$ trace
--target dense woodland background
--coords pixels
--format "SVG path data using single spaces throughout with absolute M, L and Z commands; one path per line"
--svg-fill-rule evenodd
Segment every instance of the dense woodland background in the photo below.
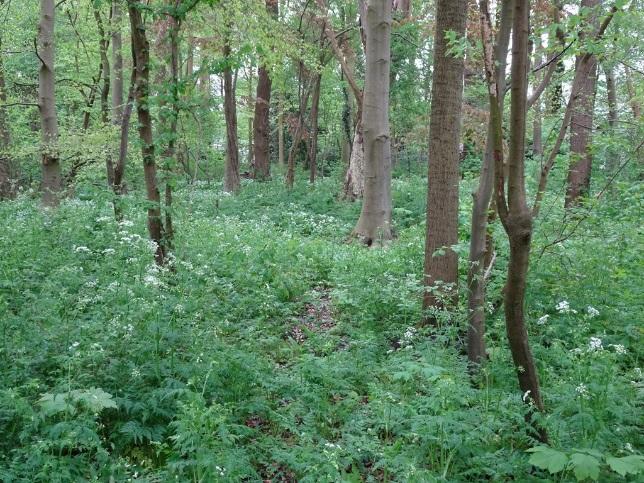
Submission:
M 0 481 L 275 481 L 639 481 L 642 477 L 642 368 L 644 152 L 643 4 L 642 0 L 0 0 Z

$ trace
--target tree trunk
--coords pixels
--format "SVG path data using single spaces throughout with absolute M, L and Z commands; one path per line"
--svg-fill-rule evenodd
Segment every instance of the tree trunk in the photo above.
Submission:
M 137 106 L 137 112 L 139 124 L 139 134 L 142 146 L 142 154 L 147 197 L 149 204 L 148 211 L 148 229 L 151 240 L 156 244 L 155 260 L 157 264 L 161 265 L 165 263 L 166 255 L 164 240 L 164 231 L 160 206 L 160 195 L 157 183 L 155 155 L 151 114 L 149 110 L 149 73 L 150 47 L 146 35 L 146 31 L 141 17 L 142 3 L 137 0 L 128 0 L 128 9 L 130 18 L 132 39 L 133 62 L 136 67 L 136 78 L 135 95 Z
M 272 82 L 268 71 L 265 65 L 261 65 L 258 69 L 258 80 L 256 94 L 254 118 L 253 124 L 254 134 L 253 132 L 254 143 L 253 147 L 254 153 L 253 175 L 255 179 L 262 180 L 270 179 L 270 106 L 271 88 Z M 278 4 L 277 0 L 266 0 L 266 6 L 269 12 L 276 18 L 278 14 Z
M 298 116 L 298 123 L 292 140 L 292 144 L 289 153 L 287 164 L 287 171 L 285 179 L 286 186 L 289 190 L 293 188 L 295 176 L 295 158 L 301 142 L 304 129 L 304 117 L 310 93 L 310 81 L 309 84 L 301 94 Z
M 125 171 L 129 138 L 129 127 L 135 94 L 136 69 L 133 66 L 131 77 L 127 101 L 121 116 L 119 155 L 116 165 L 114 167 L 114 180 L 113 189 L 116 197 L 114 201 L 114 207 L 115 217 L 118 222 L 122 219 L 122 209 L 119 197 L 125 193 L 125 185 L 123 180 Z
M 627 91 L 628 96 L 630 105 L 632 110 L 635 121 L 638 121 L 641 115 L 641 109 L 635 90 L 632 80 L 631 70 L 628 66 L 624 66 Z
M 493 116 L 488 119 L 486 146 L 478 187 L 473 196 L 473 202 L 468 275 L 468 300 L 469 320 L 467 342 L 468 359 L 475 367 L 483 362 L 486 357 L 485 332 L 485 313 L 486 281 L 484 275 L 487 264 L 491 262 L 491 242 L 488 238 L 488 214 L 493 191 L 494 177 L 494 129 Z M 504 0 L 502 4 L 500 22 L 495 49 L 496 66 L 494 74 L 500 95 L 496 101 L 499 107 L 499 111 L 503 112 L 505 85 L 505 75 L 514 4 L 514 0 Z
M 355 130 L 353 137 L 353 141 L 351 145 L 348 168 L 345 177 L 343 195 L 345 200 L 354 201 L 357 199 L 363 198 L 364 194 L 365 178 L 365 162 L 364 141 L 362 125 L 362 114 L 358 112 L 358 119 L 356 123 Z
M 459 155 L 464 66 L 464 58 L 448 54 L 447 32 L 454 32 L 460 39 L 465 33 L 467 14 L 467 0 L 438 0 L 436 8 L 436 23 L 434 43 L 434 68 L 430 122 L 426 236 L 424 272 L 424 284 L 427 289 L 442 285 L 436 290 L 425 290 L 423 300 L 423 309 L 441 305 L 446 295 L 453 301 L 457 299 L 456 285 L 458 280 L 458 256 L 450 247 L 458 242 L 459 162 Z M 444 253 L 438 254 L 438 249 Z
M 10 130 L 7 122 L 6 109 L 7 98 L 2 49 L 2 38 L 0 34 L 0 200 L 12 197 L 13 191 L 11 183 L 12 169 L 12 165 L 9 153 L 10 137 Z
M 604 66 L 606 80 L 608 112 L 608 122 L 611 129 L 615 128 L 618 120 L 617 103 L 617 93 L 616 84 L 613 67 L 606 64 Z
M 540 159 L 543 154 L 542 129 L 542 103 L 540 99 L 535 99 L 533 106 L 533 148 L 532 150 L 534 159 Z M 543 58 L 541 54 L 541 43 L 539 40 L 535 47 L 534 66 L 540 66 Z M 539 81 L 539 79 L 543 80 L 543 73 L 537 76 L 536 80 Z
M 98 7 L 95 3 L 93 7 L 93 12 L 96 22 L 99 35 L 99 52 L 101 61 L 101 65 L 103 84 L 101 90 L 101 122 L 105 127 L 109 122 L 109 93 L 111 82 L 109 57 L 108 59 L 109 40 L 104 27 L 102 17 Z M 108 185 L 112 189 L 114 180 L 114 170 L 112 157 L 109 151 L 106 155 L 106 173 Z
M 578 95 L 573 106 L 570 128 L 570 154 L 571 160 L 568 174 L 565 207 L 569 208 L 578 205 L 581 199 L 589 193 L 592 163 L 592 154 L 591 149 L 597 74 L 597 58 L 592 54 L 588 61 L 590 70 L 587 75 L 580 79 Z M 582 0 L 581 6 L 592 9 L 599 5 L 599 0 Z M 580 55 L 576 63 L 578 72 L 582 64 Z M 593 19 L 589 22 L 595 23 Z
M 123 81 L 123 65 L 121 25 L 122 21 L 121 0 L 113 0 L 112 5 L 112 65 L 113 69 L 112 82 L 112 94 L 113 124 L 120 125 L 124 109 L 123 102 L 124 102 L 123 95 L 124 86 Z
M 55 100 L 55 74 L 54 65 L 55 53 L 54 36 L 55 14 L 55 0 L 41 0 L 40 22 L 38 29 L 38 54 L 40 59 L 39 82 L 39 105 L 42 128 L 42 183 L 43 193 L 42 202 L 45 207 L 54 207 L 59 204 L 62 187 L 61 167 L 59 162 L 58 147 L 58 133 L 57 116 Z
M 284 117 L 283 108 L 284 108 L 282 100 L 280 96 L 279 106 L 278 108 L 279 110 L 277 119 L 278 153 L 278 165 L 283 168 L 285 164 L 285 152 L 284 129 Z
M 310 166 L 310 183 L 314 184 L 317 173 L 317 156 L 318 134 L 318 128 L 319 106 L 322 72 L 314 73 L 313 89 L 310 114 L 311 124 L 310 150 L 309 154 Z
M 254 142 L 252 146 L 254 153 L 253 175 L 255 179 L 262 180 L 270 179 L 270 155 L 269 151 L 270 145 L 270 126 L 269 122 L 271 87 L 271 80 L 268 71 L 264 66 L 260 66 L 258 70 L 258 77 L 255 106 L 254 119 L 252 125 Z M 248 125 L 250 130 L 251 124 Z
M 391 30 L 392 19 L 391 2 L 379 0 L 366 0 L 366 51 L 364 97 L 362 117 L 365 157 L 365 177 L 364 198 L 360 216 L 353 234 L 368 246 L 388 240 L 393 237 L 391 222 L 392 207 L 391 188 L 391 147 L 389 123 L 389 81 Z
M 235 92 L 235 87 L 232 72 L 228 65 L 223 73 L 224 93 L 224 110 L 226 125 L 226 158 L 224 181 L 224 191 L 231 193 L 235 193 L 239 191 L 240 186 L 239 163 L 239 153 L 237 131 L 237 118 Z M 226 38 L 223 49 L 223 56 L 228 59 L 231 53 L 230 44 Z
M 556 62 L 555 75 L 557 79 L 553 84 L 549 94 L 548 104 L 550 113 L 556 114 L 561 108 L 563 104 L 563 93 L 562 78 L 565 72 L 564 58 L 559 58 Z M 565 9 L 562 0 L 555 0 L 552 7 L 553 11 L 553 22 L 558 25 L 561 21 L 561 12 Z M 551 38 L 551 42 L 556 44 L 562 49 L 565 45 L 565 34 L 562 28 L 557 26 L 555 33 L 555 39 Z

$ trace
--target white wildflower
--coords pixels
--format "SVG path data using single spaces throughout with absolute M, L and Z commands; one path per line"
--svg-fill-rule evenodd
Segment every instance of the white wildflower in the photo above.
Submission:
M 599 351 L 603 350 L 602 340 L 599 338 L 595 337 L 591 337 L 589 343 L 589 351 Z
M 139 369 L 138 368 L 134 368 L 131 372 L 132 379 L 133 378 L 139 378 L 141 375 L 141 373 Z
M 107 248 L 102 251 L 103 255 L 111 255 L 115 254 L 115 250 L 112 248 Z
M 71 351 L 74 351 L 79 347 L 80 343 L 81 342 L 76 341 L 71 344 L 68 349 Z
M 144 282 L 146 286 L 150 286 L 157 287 L 161 284 L 160 280 L 152 274 L 147 274 L 144 278 Z
M 624 449 L 629 452 L 633 452 L 633 448 L 631 444 L 632 443 L 626 443 Z
M 185 309 L 183 305 L 182 304 L 178 304 L 174 307 L 173 311 L 177 314 L 183 314 L 185 311 Z
M 91 253 L 91 251 L 88 247 L 82 246 L 77 246 L 79 247 L 74 247 L 74 252 L 77 253 Z
M 589 317 L 589 318 L 593 318 L 599 315 L 600 314 L 598 310 L 593 307 L 589 305 L 587 308 L 587 313 Z
M 624 345 L 620 344 L 610 344 L 609 346 L 613 348 L 614 349 L 616 354 L 620 355 L 624 355 L 628 352 L 627 351 Z
M 550 316 L 547 314 L 545 315 L 544 315 L 537 320 L 537 325 L 545 325 L 547 322 Z
M 130 227 L 134 226 L 134 222 L 133 222 L 130 220 L 122 220 L 118 223 L 119 227 Z
M 580 397 L 587 397 L 588 395 L 588 389 L 586 385 L 582 383 L 583 384 L 579 384 L 575 389 L 577 393 Z
M 531 390 L 528 390 L 523 394 L 522 398 L 523 402 L 526 402 L 531 392 Z

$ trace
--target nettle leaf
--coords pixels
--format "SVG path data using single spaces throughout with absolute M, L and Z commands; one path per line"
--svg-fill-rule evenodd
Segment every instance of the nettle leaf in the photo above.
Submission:
M 607 457 L 606 461 L 610 468 L 617 473 L 622 476 L 629 474 L 637 474 L 644 471 L 644 457 L 640 455 L 632 455 L 620 458 L 612 457 Z
M 574 453 L 571 457 L 571 463 L 575 477 L 576 477 L 577 481 L 582 481 L 589 478 L 594 481 L 598 480 L 600 468 L 600 463 L 597 458 L 588 454 L 580 453 Z
M 529 463 L 541 469 L 548 470 L 552 474 L 557 473 L 564 470 L 568 461 L 568 458 L 566 454 L 562 452 L 546 446 L 538 446 L 533 448 L 528 449 L 527 452 L 533 453 L 532 454 L 529 459 Z

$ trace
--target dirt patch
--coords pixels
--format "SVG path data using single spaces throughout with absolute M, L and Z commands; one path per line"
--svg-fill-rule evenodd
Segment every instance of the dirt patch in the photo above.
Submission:
M 297 319 L 296 323 L 291 329 L 288 335 L 300 345 L 307 339 L 307 332 L 311 332 L 318 333 L 325 332 L 335 327 L 336 323 L 333 317 L 332 304 L 330 293 L 330 289 L 326 287 L 316 287 L 313 291 L 313 295 L 314 301 L 306 303 L 303 313 Z

